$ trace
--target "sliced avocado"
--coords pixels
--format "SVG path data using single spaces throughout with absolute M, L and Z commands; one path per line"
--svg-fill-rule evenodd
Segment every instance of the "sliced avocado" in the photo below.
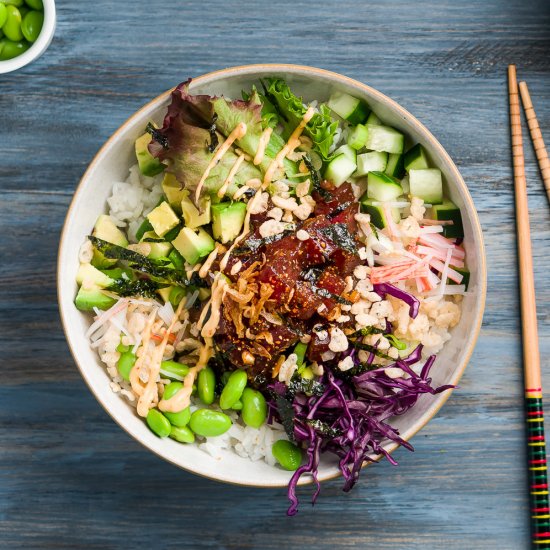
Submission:
M 209 288 L 200 288 L 198 289 L 199 291 L 198 298 L 200 301 L 204 301 L 211 297 L 211 289 Z
M 173 287 L 172 286 L 169 286 L 158 289 L 157 292 L 161 297 L 165 303 L 169 301 L 170 294 Z
M 165 169 L 165 165 L 151 155 L 148 149 L 148 146 L 152 138 L 149 133 L 145 133 L 136 140 L 135 147 L 136 156 L 140 170 L 143 175 L 152 177 L 160 173 Z
M 188 195 L 188 191 L 184 189 L 173 173 L 165 173 L 162 185 L 164 193 L 171 207 L 178 213 L 181 211 L 181 202 L 184 197 Z
M 167 202 L 163 202 L 151 211 L 147 216 L 147 218 L 151 224 L 156 234 L 160 237 L 162 237 L 172 229 L 178 225 L 179 219 Z
M 203 257 L 208 255 L 215 248 L 215 242 L 209 234 L 202 229 L 198 229 L 198 233 L 194 230 L 185 226 L 172 242 L 173 246 L 177 249 L 189 264 L 194 265 Z
M 102 310 L 106 310 L 113 306 L 117 300 L 104 294 L 100 288 L 96 287 L 86 288 L 82 286 L 79 290 L 75 299 L 75 304 L 78 309 L 84 311 L 91 311 L 94 307 Z
M 97 220 L 92 233 L 96 237 L 116 245 L 124 247 L 128 246 L 128 241 L 123 232 L 119 229 L 108 215 L 100 215 Z M 106 258 L 102 252 L 94 249 L 92 261 L 92 265 L 97 268 L 107 268 L 115 264 L 116 260 Z
M 240 234 L 246 214 L 246 204 L 241 202 L 224 202 L 211 206 L 212 218 L 212 229 L 214 237 L 223 243 L 226 243 L 234 239 Z
M 211 205 L 210 197 L 207 196 L 202 198 L 200 204 L 202 210 L 201 214 L 189 197 L 188 193 L 181 199 L 181 205 L 182 215 L 186 226 L 192 229 L 195 229 L 203 225 L 210 223 L 211 219 L 210 205 Z
M 104 273 L 88 263 L 80 264 L 76 277 L 77 283 L 87 288 L 95 287 L 102 288 L 106 288 L 113 284 L 114 280 Z
M 153 231 L 147 231 L 143 236 L 140 242 L 147 242 L 151 248 L 149 254 L 147 255 L 149 258 L 156 259 L 160 258 L 167 257 L 172 249 L 172 245 L 170 243 L 163 240 Z

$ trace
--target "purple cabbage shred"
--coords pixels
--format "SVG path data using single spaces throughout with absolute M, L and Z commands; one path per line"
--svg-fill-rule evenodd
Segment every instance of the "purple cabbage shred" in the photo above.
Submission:
M 398 464 L 382 446 L 390 442 L 398 443 L 413 452 L 413 447 L 399 436 L 399 432 L 387 422 L 392 417 L 403 414 L 411 408 L 422 394 L 437 394 L 453 387 L 449 385 L 432 388 L 429 373 L 435 359 L 435 355 L 430 356 L 418 375 L 410 366 L 420 361 L 422 348 L 421 344 L 408 356 L 388 366 L 400 368 L 407 374 L 393 379 L 385 373 L 387 366 L 375 369 L 346 380 L 337 377 L 326 367 L 322 381 L 326 391 L 320 396 L 309 397 L 304 394 L 297 394 L 292 400 L 294 431 L 294 439 L 306 449 L 307 459 L 294 473 L 288 485 L 288 496 L 290 503 L 287 513 L 291 517 L 298 512 L 298 499 L 296 491 L 299 480 L 305 474 L 311 475 L 316 485 L 311 504 L 316 502 L 320 489 L 317 476 L 321 453 L 328 452 L 335 454 L 339 459 L 339 467 L 344 478 L 343 491 L 349 492 L 357 482 L 363 463 L 376 461 L 383 456 L 393 465 Z M 282 395 L 285 387 L 274 387 L 274 395 Z M 315 426 L 330 426 L 330 434 Z M 310 421 L 321 421 L 316 424 Z

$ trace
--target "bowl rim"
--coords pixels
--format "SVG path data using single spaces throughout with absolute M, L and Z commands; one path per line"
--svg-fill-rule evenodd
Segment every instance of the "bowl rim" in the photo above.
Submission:
M 55 33 L 56 25 L 56 11 L 55 0 L 43 0 L 43 4 L 44 20 L 42 29 L 37 39 L 27 51 L 20 55 L 8 60 L 4 60 L 0 61 L 0 74 L 6 74 L 17 70 L 27 65 L 41 56 L 49 46 Z
M 467 208 L 473 213 L 472 224 L 475 235 L 474 241 L 478 244 L 480 283 L 476 317 L 473 322 L 468 344 L 461 363 L 454 373 L 449 383 L 456 386 L 466 369 L 479 337 L 485 307 L 487 284 L 487 274 L 485 248 L 482 230 L 476 208 L 467 186 L 450 156 L 431 132 L 415 117 L 394 100 L 370 86 L 351 78 L 332 71 L 303 65 L 271 63 L 240 65 L 210 72 L 191 79 L 194 85 L 227 76 L 240 75 L 244 76 L 268 71 L 327 77 L 336 82 L 347 84 L 366 92 L 380 100 L 425 134 L 430 143 L 430 147 L 436 149 L 448 164 L 453 177 L 462 191 Z M 267 482 L 260 484 L 234 481 L 205 474 L 183 465 L 165 456 L 154 447 L 135 437 L 111 412 L 104 404 L 84 374 L 84 367 L 80 362 L 69 337 L 62 302 L 61 273 L 61 252 L 65 246 L 68 222 L 74 208 L 82 191 L 84 182 L 108 149 L 118 138 L 119 134 L 133 123 L 134 119 L 157 102 L 161 103 L 172 93 L 173 88 L 162 93 L 148 102 L 130 116 L 107 140 L 96 153 L 78 183 L 67 211 L 60 237 L 57 261 L 57 297 L 62 327 L 70 352 L 87 387 L 108 415 L 133 439 L 162 459 L 181 469 L 207 479 L 232 485 L 262 488 L 285 488 L 288 482 Z M 407 442 L 430 422 L 449 398 L 454 389 L 450 389 L 440 394 L 439 400 L 426 411 L 425 416 L 400 435 Z M 341 471 L 318 476 L 321 482 L 341 477 Z M 393 443 L 384 448 L 390 454 L 401 445 Z M 312 483 L 313 479 L 309 476 L 300 480 L 300 486 Z M 363 463 L 363 468 L 372 463 Z

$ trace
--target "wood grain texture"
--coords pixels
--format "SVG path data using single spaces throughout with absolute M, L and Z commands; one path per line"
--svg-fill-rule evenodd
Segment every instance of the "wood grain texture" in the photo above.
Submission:
M 94 2 L 58 1 L 58 32 L 43 58 L 16 73 L 0 76 L 0 227 L 2 238 L 0 276 L 0 548 L 105 548 L 276 549 L 280 548 L 477 549 L 512 550 L 529 547 L 529 523 L 525 461 L 518 287 L 506 80 L 506 65 L 516 62 L 519 78 L 528 82 L 543 133 L 550 131 L 550 6 L 546 0 L 391 1 L 375 3 L 329 0 L 320 4 L 303 0 L 243 3 L 232 0 L 127 3 L 98 0 Z M 151 98 L 184 79 L 227 66 L 262 62 L 285 62 L 307 64 L 333 70 L 370 84 L 400 102 L 429 128 L 453 157 L 472 191 L 485 233 L 489 271 L 489 291 L 483 329 L 475 352 L 460 386 L 440 413 L 413 441 L 416 452 L 397 451 L 398 469 L 384 463 L 368 469 L 361 484 L 351 494 L 342 494 L 339 481 L 327 482 L 314 510 L 304 500 L 298 517 L 287 519 L 284 490 L 256 490 L 226 486 L 182 472 L 145 451 L 110 420 L 86 389 L 70 357 L 59 322 L 55 292 L 55 264 L 60 228 L 77 182 L 98 148 L 127 117 Z M 550 389 L 550 284 L 550 213 L 532 147 L 526 142 L 525 151 L 544 386 Z

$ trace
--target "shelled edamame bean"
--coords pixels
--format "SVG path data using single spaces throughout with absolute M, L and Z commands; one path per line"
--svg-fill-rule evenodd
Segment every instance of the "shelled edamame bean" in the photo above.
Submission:
M 267 417 L 267 404 L 265 399 L 261 392 L 249 388 L 245 388 L 242 394 L 242 399 L 241 397 L 242 404 L 241 417 L 245 424 L 254 428 L 259 428 L 265 421 Z
M 176 427 L 181 428 L 185 427 L 189 423 L 191 415 L 190 409 L 191 408 L 187 407 L 177 412 L 165 412 L 164 415 L 169 421 L 172 425 Z M 165 387 L 163 396 L 163 400 L 168 400 L 184 386 L 181 382 L 172 382 Z
M 161 412 L 156 409 L 150 409 L 147 415 L 146 420 L 147 424 L 153 433 L 162 438 L 169 436 L 172 428 L 170 422 Z
M 236 370 L 229 376 L 220 396 L 220 407 L 223 409 L 230 409 L 236 402 L 240 400 L 247 383 L 247 373 L 243 370 Z
M 284 470 L 295 471 L 300 466 L 302 459 L 302 450 L 288 440 L 277 440 L 272 447 L 272 453 L 274 457 Z
M 214 372 L 210 367 L 206 367 L 199 372 L 197 385 L 198 389 L 198 395 L 201 400 L 204 404 L 209 405 L 213 403 L 215 396 L 215 392 L 216 380 Z
M 9 60 L 27 51 L 38 38 L 42 29 L 44 17 L 42 0 L 4 0 L 0 2 L 0 61 Z
M 199 409 L 192 413 L 189 425 L 192 431 L 196 434 L 205 437 L 213 437 L 221 435 L 231 428 L 231 419 L 225 414 L 218 411 L 207 409 Z

